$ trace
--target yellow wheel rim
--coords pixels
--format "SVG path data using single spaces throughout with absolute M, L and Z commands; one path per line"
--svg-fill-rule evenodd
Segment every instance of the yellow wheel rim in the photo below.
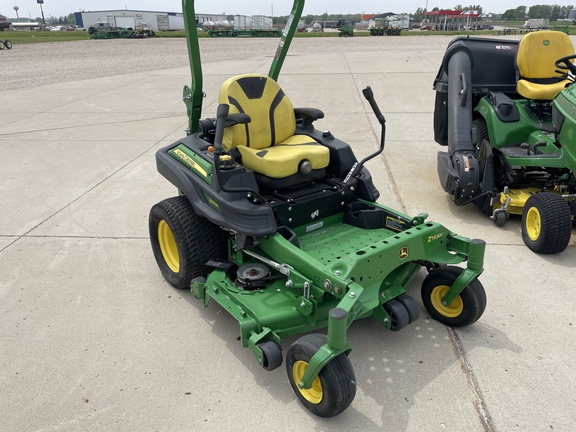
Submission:
M 323 392 L 321 383 L 318 376 L 313 380 L 311 388 L 307 389 L 298 388 L 303 397 L 309 402 L 313 404 L 319 404 L 322 400 L 323 396 Z M 294 382 L 298 385 L 301 381 L 308 366 L 308 363 L 304 361 L 297 361 L 293 366 L 293 374 Z
M 446 305 L 442 304 L 442 299 L 446 294 L 449 291 L 450 287 L 446 285 L 440 285 L 435 287 L 432 291 L 431 296 L 431 302 L 434 309 L 444 316 L 450 318 L 456 318 L 462 313 L 463 309 L 463 303 L 461 297 L 459 296 L 454 299 L 450 305 Z
M 537 241 L 540 235 L 541 231 L 541 218 L 540 213 L 537 208 L 532 207 L 527 210 L 525 224 L 526 232 L 531 241 Z
M 158 225 L 158 241 L 164 260 L 172 272 L 178 273 L 180 267 L 178 249 L 172 232 L 168 224 L 163 220 L 161 220 Z

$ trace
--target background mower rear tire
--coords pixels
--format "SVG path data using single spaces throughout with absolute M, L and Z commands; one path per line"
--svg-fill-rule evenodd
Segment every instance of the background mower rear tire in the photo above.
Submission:
M 524 206 L 522 217 L 522 237 L 527 247 L 536 253 L 543 254 L 555 254 L 564 251 L 568 245 L 571 237 L 572 223 L 569 205 L 563 197 L 557 194 L 548 192 L 541 192 L 533 195 L 527 200 Z

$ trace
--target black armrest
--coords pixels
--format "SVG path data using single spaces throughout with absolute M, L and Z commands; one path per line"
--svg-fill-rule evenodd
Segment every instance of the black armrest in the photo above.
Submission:
M 237 124 L 246 124 L 251 122 L 251 119 L 249 115 L 244 113 L 238 113 L 234 114 L 229 114 L 226 119 L 225 122 L 225 126 L 223 127 L 228 127 L 233 126 Z
M 294 108 L 295 117 L 298 124 L 300 124 L 303 126 L 309 126 L 316 120 L 324 118 L 324 114 L 321 110 L 316 108 L 301 107 L 299 108 Z

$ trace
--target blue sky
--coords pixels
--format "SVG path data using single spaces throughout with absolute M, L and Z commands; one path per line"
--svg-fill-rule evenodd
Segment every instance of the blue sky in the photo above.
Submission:
M 431 9 L 435 7 L 450 9 L 459 4 L 467 5 L 465 2 L 451 1 L 417 0 L 393 1 L 371 0 L 348 1 L 320 0 L 307 0 L 304 10 L 304 14 L 340 13 L 415 12 L 418 7 Z M 133 9 L 137 10 L 166 11 L 181 12 L 181 0 L 138 0 L 44 0 L 43 8 L 45 16 L 61 16 L 81 10 Z M 288 15 L 291 9 L 292 0 L 196 0 L 196 11 L 204 13 L 219 13 L 249 15 Z M 575 4 L 575 0 L 570 1 L 552 0 L 548 1 L 540 0 L 538 1 L 481 1 L 468 3 L 477 3 L 483 6 L 485 12 L 500 13 L 520 5 L 530 6 L 537 4 L 558 4 L 562 6 Z M 36 0 L 0 0 L 0 13 L 9 17 L 15 17 L 13 5 L 18 5 L 20 17 L 35 17 L 40 16 L 40 6 Z

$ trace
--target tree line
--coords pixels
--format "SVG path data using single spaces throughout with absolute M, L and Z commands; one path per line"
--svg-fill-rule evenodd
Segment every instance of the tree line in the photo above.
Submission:
M 545 5 L 533 5 L 529 9 L 525 6 L 520 6 L 514 9 L 508 9 L 502 14 L 501 19 L 506 20 L 523 20 L 526 18 L 546 18 L 554 21 L 568 18 L 570 12 L 573 8 L 573 6 Z
M 528 18 L 546 18 L 552 21 L 568 18 L 570 12 L 574 6 L 561 6 L 557 5 L 535 5 L 528 8 L 527 6 L 520 6 L 516 8 L 507 10 L 499 16 L 495 14 L 495 19 L 522 21 Z M 358 22 L 361 18 L 361 14 L 331 14 L 325 13 L 321 15 L 306 15 L 301 18 L 308 24 L 318 21 L 337 21 L 342 19 L 348 21 Z M 480 15 L 486 12 L 481 5 L 477 4 L 466 5 L 458 4 L 454 6 L 453 10 L 467 10 L 474 11 Z M 424 20 L 426 9 L 422 8 L 418 8 L 415 12 L 408 15 L 416 21 L 420 22 Z M 273 17 L 275 24 L 287 24 L 288 16 Z M 439 11 L 440 7 L 433 7 L 430 11 Z

